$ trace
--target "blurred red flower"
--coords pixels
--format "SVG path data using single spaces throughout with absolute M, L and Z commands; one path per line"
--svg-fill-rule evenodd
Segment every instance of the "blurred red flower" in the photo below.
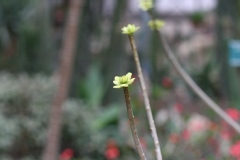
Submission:
M 105 152 L 105 156 L 107 160 L 113 160 L 119 157 L 120 153 L 119 154 L 119 149 L 117 148 L 108 148 Z
M 162 85 L 167 88 L 168 88 L 172 87 L 173 83 L 171 79 L 168 77 L 164 77 L 162 80 Z
M 224 131 L 220 131 L 220 134 L 221 138 L 225 139 L 226 140 L 230 140 L 232 137 L 233 136 L 230 131 L 226 130 L 222 130 Z
M 182 113 L 184 108 L 183 106 L 184 105 L 180 103 L 176 103 L 174 107 L 175 109 L 178 113 Z
M 237 143 L 231 146 L 230 151 L 231 156 L 235 157 L 236 158 L 240 159 L 240 141 L 237 142 Z
M 236 121 L 240 119 L 240 111 L 234 108 L 228 108 L 227 110 L 226 108 L 226 113 L 234 120 Z
M 235 134 L 236 136 L 236 133 L 232 127 L 230 127 L 228 123 L 224 121 L 221 122 L 221 127 L 220 136 L 225 139 L 231 139 Z M 224 111 L 232 118 L 232 119 L 236 121 L 240 120 L 240 111 L 234 108 L 229 108 Z
M 105 156 L 107 160 L 113 160 L 119 157 L 120 153 L 120 152 L 114 140 L 110 139 L 107 144 L 107 148 L 105 152 Z
M 181 133 L 183 134 L 181 134 L 184 140 L 189 140 L 190 138 L 190 134 L 188 130 L 186 129 Z
M 73 156 L 74 152 L 73 149 L 69 148 L 66 149 L 62 152 L 60 156 L 60 160 L 70 160 Z

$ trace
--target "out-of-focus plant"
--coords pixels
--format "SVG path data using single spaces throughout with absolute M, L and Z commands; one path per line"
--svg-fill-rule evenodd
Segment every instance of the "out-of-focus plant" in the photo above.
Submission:
M 103 100 L 103 97 L 105 93 L 104 86 L 103 78 L 100 72 L 99 66 L 95 65 L 92 65 L 89 70 L 85 78 L 80 82 L 79 95 L 84 102 L 89 105 L 95 107 L 100 105 Z
M 157 30 L 163 27 L 164 23 L 163 21 L 157 19 L 155 20 L 151 20 L 148 22 L 148 26 L 149 26 L 151 30 L 155 30 L 156 29 Z
M 193 78 L 196 82 L 206 93 L 212 97 L 216 98 L 220 98 L 220 84 L 219 79 L 216 78 L 218 73 L 218 68 L 212 61 L 208 60 L 207 60 L 208 62 L 203 66 L 201 70 L 197 71 L 192 69 L 190 74 L 191 74 Z
M 38 159 L 43 147 L 46 136 L 47 118 L 48 120 L 49 110 L 56 86 L 56 79 L 52 77 L 48 77 L 41 75 L 30 76 L 26 74 L 14 75 L 6 73 L 0 73 L 0 128 L 0 159 L 7 160 L 11 160 L 15 158 L 23 160 L 28 160 Z M 132 158 L 137 156 L 131 145 L 127 144 L 127 142 L 124 138 L 128 135 L 123 135 L 119 130 L 121 107 L 117 104 L 112 104 L 104 107 L 102 106 L 91 106 L 78 99 L 68 99 L 63 107 L 64 113 L 63 125 L 62 144 L 60 148 L 62 153 L 66 148 L 71 148 L 74 152 L 73 159 L 76 158 L 87 159 L 87 158 L 100 160 L 109 157 L 131 157 Z M 111 138 L 115 143 L 115 147 L 109 147 L 108 143 Z
M 204 13 L 200 12 L 197 12 L 193 13 L 190 17 L 190 19 L 195 27 L 197 27 L 203 22 L 204 18 Z
M 240 137 L 224 120 L 218 120 L 221 122 L 214 121 L 200 114 L 179 112 L 177 105 L 175 105 L 167 109 L 161 109 L 158 113 L 156 119 L 156 124 L 162 128 L 166 132 L 165 135 L 167 140 L 163 148 L 163 155 L 168 159 L 173 159 L 179 157 L 183 158 L 188 160 L 193 159 L 205 158 L 210 159 L 214 157 L 226 158 L 227 159 L 234 158 L 238 158 L 238 154 L 237 149 L 239 148 L 239 144 L 238 140 Z M 232 108 L 227 108 L 226 112 L 230 117 L 238 122 L 240 121 L 240 111 L 236 109 Z M 185 155 L 185 150 L 191 151 L 191 154 Z
M 230 151 L 231 156 L 237 159 L 240 159 L 240 141 L 237 142 L 233 145 L 231 146 Z
M 53 51 L 51 47 L 52 40 L 49 13 L 46 0 L 40 1 L 32 0 L 34 1 L 25 0 L 19 1 L 9 0 L 4 0 L 0 2 L 0 38 L 0 69 L 5 69 L 9 70 L 13 72 L 19 72 L 24 71 L 29 73 L 40 72 L 47 72 L 51 71 L 52 63 L 52 53 Z
M 240 133 L 240 126 L 237 122 L 232 119 L 222 110 L 220 106 L 215 103 L 202 89 L 197 85 L 189 75 L 183 68 L 178 60 L 175 56 L 163 32 L 159 30 L 157 30 L 158 35 L 161 40 L 166 55 L 168 59 L 175 68 L 180 75 L 181 77 L 198 96 L 206 103 L 208 107 L 212 109 L 216 113 L 230 125 L 239 133 Z M 152 20 L 155 20 L 155 18 L 152 10 L 148 11 L 148 12 L 151 17 Z
M 69 148 L 66 149 L 62 152 L 60 156 L 60 160 L 71 160 L 74 154 L 74 153 L 73 149 Z
M 154 7 L 153 2 L 153 0 L 140 0 L 139 3 L 139 8 L 140 8 L 144 11 L 148 11 L 148 10 L 153 8 Z
M 18 33 L 19 34 L 21 23 L 23 19 L 22 14 L 23 10 L 26 9 L 27 4 L 29 4 L 29 0 L 16 1 L 12 0 L 3 0 L 1 1 L 0 2 L 0 45 L 0 51 L 7 48 L 12 42 L 13 44 L 14 35 L 15 37 Z
M 1 127 L 0 134 L 0 155 L 8 154 L 7 156 L 18 159 L 31 156 L 33 157 L 38 155 L 41 153 L 41 149 L 45 139 L 45 135 L 47 122 L 48 112 L 48 108 L 50 105 L 52 96 L 54 92 L 55 84 L 55 79 L 53 78 L 46 77 L 42 75 L 38 75 L 31 77 L 26 74 L 17 75 L 13 75 L 6 73 L 0 73 L 0 120 L 1 118 L 0 127 Z

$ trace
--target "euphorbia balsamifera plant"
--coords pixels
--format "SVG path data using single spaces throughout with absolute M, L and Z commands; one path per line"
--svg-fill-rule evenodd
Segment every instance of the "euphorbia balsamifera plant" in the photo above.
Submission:
M 128 87 L 132 84 L 135 78 L 131 78 L 132 74 L 132 73 L 128 72 L 127 74 L 120 77 L 118 76 L 115 77 L 113 83 L 116 85 L 112 88 L 123 88 L 125 99 L 128 115 L 130 125 L 134 141 L 135 145 L 141 160 L 146 160 L 146 158 L 143 151 L 138 135 L 136 127 L 134 120 L 134 116 L 132 110 L 130 98 Z

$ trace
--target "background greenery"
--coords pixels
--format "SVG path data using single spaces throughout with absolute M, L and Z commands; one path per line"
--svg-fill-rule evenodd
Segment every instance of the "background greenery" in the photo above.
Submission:
M 136 159 L 136 154 L 128 124 L 126 111 L 121 90 L 113 90 L 112 78 L 117 75 L 123 75 L 130 70 L 137 79 L 136 71 L 127 37 L 121 34 L 121 27 L 130 22 L 135 22 L 141 26 L 141 30 L 135 35 L 144 72 L 148 87 L 151 102 L 165 159 L 216 159 L 215 154 L 220 153 L 219 159 L 232 159 L 231 155 L 217 152 L 215 148 L 221 148 L 223 142 L 216 141 L 224 127 L 219 117 L 207 108 L 185 84 L 175 72 L 173 68 L 164 56 L 162 47 L 157 36 L 146 27 L 148 16 L 143 12 L 136 13 L 131 11 L 127 0 L 114 1 L 112 11 L 106 12 L 106 0 L 83 0 L 79 25 L 76 54 L 74 61 L 69 96 L 63 107 L 64 113 L 60 152 L 67 148 L 73 148 L 75 160 L 104 159 L 110 159 L 106 154 L 109 144 L 113 141 L 120 154 L 114 159 Z M 57 72 L 59 68 L 59 55 L 64 37 L 63 32 L 69 7 L 68 0 L 57 3 L 53 0 L 0 0 L 0 7 L 0 133 L 0 160 L 27 160 L 40 159 L 45 142 L 50 108 L 57 84 Z M 187 37 L 176 34 L 170 41 L 173 50 L 178 51 L 178 44 L 187 40 L 200 31 L 208 31 L 214 34 L 214 44 L 206 49 L 201 50 L 204 63 L 196 67 L 199 54 L 197 50 L 185 58 L 177 55 L 186 70 L 202 89 L 225 109 L 229 107 L 240 109 L 239 99 L 240 93 L 239 82 L 239 69 L 230 67 L 227 63 L 227 45 L 229 40 L 239 38 L 240 29 L 239 22 L 240 3 L 236 0 L 219 0 L 217 8 L 212 12 L 184 15 L 188 20 L 194 22 L 195 27 L 194 32 Z M 130 90 L 139 132 L 146 150 L 146 154 L 149 159 L 154 159 L 153 147 L 139 86 L 137 80 Z M 203 143 L 199 141 L 190 144 L 184 137 L 183 132 L 194 113 L 199 113 L 207 117 L 216 126 L 217 130 L 210 130 L 200 140 L 204 142 L 210 139 L 214 140 L 213 145 Z M 207 16 L 214 14 L 214 25 L 210 26 L 205 22 Z M 225 143 L 234 144 L 240 136 L 234 135 Z M 158 14 L 157 16 L 167 20 L 177 18 Z M 177 134 L 177 141 L 172 140 L 172 134 Z M 182 105 L 181 113 L 175 110 Z M 170 150 L 174 146 L 174 153 Z M 169 115 L 165 119 L 163 115 Z

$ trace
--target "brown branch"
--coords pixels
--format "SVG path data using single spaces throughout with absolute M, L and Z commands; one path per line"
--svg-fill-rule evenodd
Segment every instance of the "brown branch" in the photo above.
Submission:
M 133 53 L 136 66 L 138 74 L 139 80 L 140 80 L 140 84 L 142 91 L 142 95 L 143 93 L 145 107 L 147 114 L 148 121 L 150 126 L 151 134 L 153 138 L 157 160 L 162 160 L 161 149 L 160 151 L 160 146 L 156 129 L 152 113 L 148 96 L 146 89 L 146 85 L 145 84 L 141 67 L 137 50 L 136 45 L 134 40 L 133 35 L 129 35 L 129 38 Z
M 134 141 L 136 148 L 141 159 L 142 160 L 146 160 L 146 157 L 145 156 L 142 148 L 140 142 L 137 131 L 136 126 L 134 121 L 134 117 L 131 106 L 130 98 L 129 94 L 128 87 L 125 87 L 123 88 L 125 99 L 128 115 L 130 125 Z

